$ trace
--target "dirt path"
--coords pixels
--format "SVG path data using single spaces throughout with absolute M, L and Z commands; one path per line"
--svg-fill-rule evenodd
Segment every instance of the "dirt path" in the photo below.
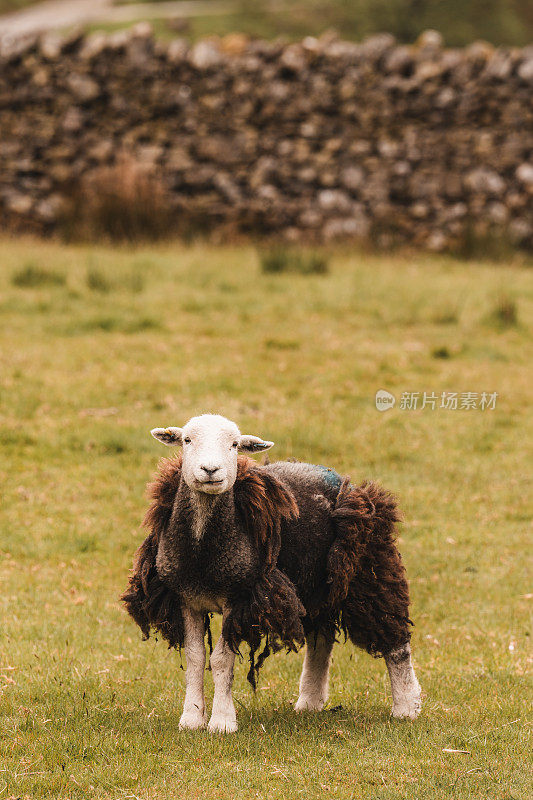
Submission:
M 0 17 L 0 36 L 23 36 L 37 32 L 63 28 L 95 22 L 131 22 L 142 19 L 185 17 L 224 13 L 234 8 L 230 2 L 207 2 L 200 0 L 179 0 L 172 2 L 144 3 L 114 6 L 112 0 L 48 0 L 20 11 L 11 13 Z
M 46 0 L 48 1 L 0 17 L 0 34 L 10 34 L 15 36 L 30 34 L 37 31 L 46 30 L 90 22 L 109 10 L 111 6 L 112 0 Z

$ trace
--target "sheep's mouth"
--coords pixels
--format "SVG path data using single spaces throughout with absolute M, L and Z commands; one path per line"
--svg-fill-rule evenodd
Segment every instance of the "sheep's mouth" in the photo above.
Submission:
M 213 480 L 197 481 L 196 484 L 196 490 L 207 495 L 212 496 L 218 495 L 227 490 L 227 483 L 225 479 Z

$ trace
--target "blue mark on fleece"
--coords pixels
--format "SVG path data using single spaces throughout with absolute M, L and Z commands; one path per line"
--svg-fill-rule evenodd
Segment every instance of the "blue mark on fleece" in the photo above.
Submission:
M 322 465 L 314 465 L 319 473 L 320 471 L 321 476 L 328 485 L 335 489 L 339 489 L 342 483 L 342 479 L 340 475 L 334 470 L 326 467 Z

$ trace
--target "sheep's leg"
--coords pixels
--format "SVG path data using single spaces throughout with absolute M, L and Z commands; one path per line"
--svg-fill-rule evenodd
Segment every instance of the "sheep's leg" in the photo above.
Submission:
M 183 612 L 185 631 L 184 648 L 186 659 L 186 690 L 183 710 L 179 724 L 180 729 L 197 729 L 205 726 L 206 722 L 204 691 L 204 676 L 206 656 L 204 638 L 204 619 L 202 614 L 185 607 Z
M 212 712 L 208 727 L 209 731 L 215 733 L 229 733 L 237 731 L 236 713 L 232 697 L 233 674 L 235 655 L 229 647 L 222 634 L 216 644 L 211 655 L 210 662 L 215 687 Z
M 403 718 L 416 719 L 421 712 L 421 689 L 412 667 L 410 645 L 407 644 L 392 651 L 386 655 L 385 659 L 391 682 L 393 701 L 392 716 L 396 718 Z
M 294 708 L 297 712 L 306 711 L 321 711 L 328 698 L 329 671 L 333 641 L 319 634 L 315 639 L 315 634 L 309 634 L 306 638 L 306 649 L 299 687 L 299 696 Z

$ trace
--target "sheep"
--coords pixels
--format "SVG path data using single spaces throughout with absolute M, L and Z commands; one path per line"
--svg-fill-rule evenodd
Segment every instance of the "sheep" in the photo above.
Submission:
M 235 423 L 219 415 L 206 414 L 191 418 L 184 427 L 154 428 L 151 435 L 167 446 L 181 446 L 181 455 L 163 460 L 150 490 L 152 502 L 144 521 L 150 532 L 137 552 L 128 587 L 121 599 L 147 639 L 153 628 L 173 647 L 183 648 L 186 659 L 185 699 L 179 726 L 181 730 L 203 728 L 207 723 L 204 695 L 205 633 L 211 649 L 210 662 L 215 688 L 209 732 L 228 733 L 238 730 L 232 695 L 234 660 L 243 641 L 250 646 L 249 680 L 255 690 L 256 676 L 267 655 L 282 648 L 293 651 L 307 643 L 295 712 L 322 710 L 328 698 L 329 669 L 333 645 L 340 633 L 371 654 L 384 657 L 390 677 L 393 701 L 392 717 L 415 719 L 421 711 L 421 691 L 411 663 L 408 583 L 399 553 L 394 543 L 395 525 L 399 518 L 395 500 L 373 481 L 356 487 L 330 468 L 305 463 L 280 461 L 261 465 L 246 455 L 268 450 L 274 443 L 251 435 L 242 435 Z M 209 620 L 214 612 L 222 615 L 222 634 L 212 650 Z

